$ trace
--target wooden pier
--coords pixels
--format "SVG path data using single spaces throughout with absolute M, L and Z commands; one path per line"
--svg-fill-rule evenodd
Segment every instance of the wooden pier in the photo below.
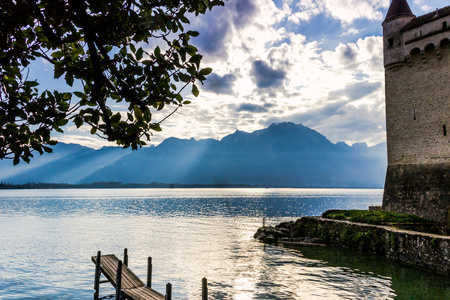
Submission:
M 101 251 L 98 251 L 97 256 L 93 256 L 92 260 L 96 266 L 95 268 L 94 295 L 94 300 L 97 300 L 114 297 L 114 295 L 100 297 L 99 292 L 100 288 L 100 284 L 110 282 L 116 290 L 115 297 L 116 300 L 172 300 L 172 286 L 169 282 L 166 286 L 166 293 L 164 295 L 151 288 L 152 266 L 152 258 L 148 256 L 147 277 L 147 284 L 144 284 L 128 267 L 128 252 L 125 248 L 123 262 L 117 258 L 114 254 L 105 255 L 101 255 Z M 206 278 L 202 278 L 202 300 L 207 300 L 207 282 Z M 99 280 L 102 274 L 107 280 Z

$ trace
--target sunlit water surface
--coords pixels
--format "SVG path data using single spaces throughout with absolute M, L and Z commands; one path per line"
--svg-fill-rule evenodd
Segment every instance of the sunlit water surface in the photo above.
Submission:
M 261 224 L 263 216 L 272 224 L 308 215 L 318 215 L 328 209 L 365 209 L 370 205 L 380 205 L 383 190 L 309 189 L 112 189 L 68 190 L 0 190 L 0 299 L 93 299 L 94 265 L 90 259 L 99 249 L 105 254 L 113 253 L 121 257 L 124 248 L 129 248 L 129 267 L 145 281 L 147 256 L 153 257 L 153 288 L 163 293 L 167 282 L 172 282 L 174 299 L 201 299 L 201 278 L 208 277 L 210 299 L 450 299 L 450 285 L 448 277 L 430 274 L 394 263 L 380 257 L 329 247 L 312 247 L 292 248 L 263 245 L 251 237 Z M 109 284 L 103 284 L 100 291 L 102 296 L 114 293 Z

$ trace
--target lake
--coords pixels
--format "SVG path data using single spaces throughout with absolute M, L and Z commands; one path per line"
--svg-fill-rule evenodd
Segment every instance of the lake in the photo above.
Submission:
M 91 258 L 99 249 L 104 254 L 116 254 L 120 259 L 124 248 L 128 248 L 130 268 L 145 282 L 147 257 L 153 258 L 153 288 L 163 293 L 167 282 L 173 284 L 173 299 L 200 299 L 202 278 L 207 277 L 210 299 L 450 299 L 450 277 L 435 275 L 390 261 L 383 257 L 361 254 L 354 251 L 329 247 L 284 247 L 264 245 L 251 237 L 262 224 L 263 217 L 272 225 L 306 215 L 319 215 L 327 209 L 366 209 L 370 205 L 381 205 L 383 190 L 351 189 L 66 189 L 62 190 L 0 190 L 0 299 L 93 299 L 94 267 Z M 109 283 L 100 286 L 101 297 L 114 293 Z

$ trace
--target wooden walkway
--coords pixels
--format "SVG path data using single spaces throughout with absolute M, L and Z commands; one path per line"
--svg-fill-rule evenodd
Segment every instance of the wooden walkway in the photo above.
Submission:
M 95 291 L 94 296 L 94 300 L 97 300 L 111 297 L 112 296 L 100 297 L 99 294 L 99 288 L 101 283 L 111 283 L 116 290 L 115 299 L 118 300 L 171 300 L 172 296 L 172 287 L 169 282 L 166 286 L 166 294 L 164 295 L 151 288 L 152 265 L 150 256 L 148 259 L 147 276 L 147 284 L 144 284 L 128 267 L 128 257 L 127 249 L 124 250 L 124 263 L 113 254 L 103 255 L 98 251 L 97 256 L 93 256 L 92 260 L 96 266 L 94 287 Z M 206 278 L 202 278 L 202 300 L 207 300 L 207 283 Z M 102 273 L 107 280 L 101 281 L 100 279 Z

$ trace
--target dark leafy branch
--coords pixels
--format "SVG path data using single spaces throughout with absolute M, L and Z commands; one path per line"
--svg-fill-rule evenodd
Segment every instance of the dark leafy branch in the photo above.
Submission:
M 86 0 L 1 0 L 0 5 L 0 159 L 13 157 L 15 165 L 21 160 L 29 162 L 34 152 L 52 152 L 49 146 L 57 143 L 51 139 L 51 131 L 62 132 L 62 128 L 71 120 L 77 127 L 90 125 L 92 133 L 126 147 L 139 148 L 149 140 L 153 131 L 161 131 L 160 123 L 189 101 L 184 100 L 180 92 L 192 84 L 192 95 L 198 96 L 196 81 L 203 82 L 212 69 L 200 67 L 202 57 L 190 42 L 190 38 L 197 36 L 197 32 L 185 30 L 183 24 L 188 24 L 187 14 L 203 14 L 215 6 L 224 4 L 222 0 L 114 0 L 106 1 Z M 54 91 L 40 90 L 38 81 L 28 80 L 27 72 L 31 62 L 40 58 L 52 64 L 55 78 L 63 77 L 68 86 L 83 86 L 82 90 Z M 163 109 L 168 105 L 175 105 L 162 121 L 152 121 L 152 112 Z M 152 52 L 144 49 L 146 43 L 159 38 L 165 45 L 164 50 L 157 46 Z M 127 108 L 127 113 L 114 112 L 107 103 L 123 102 Z

